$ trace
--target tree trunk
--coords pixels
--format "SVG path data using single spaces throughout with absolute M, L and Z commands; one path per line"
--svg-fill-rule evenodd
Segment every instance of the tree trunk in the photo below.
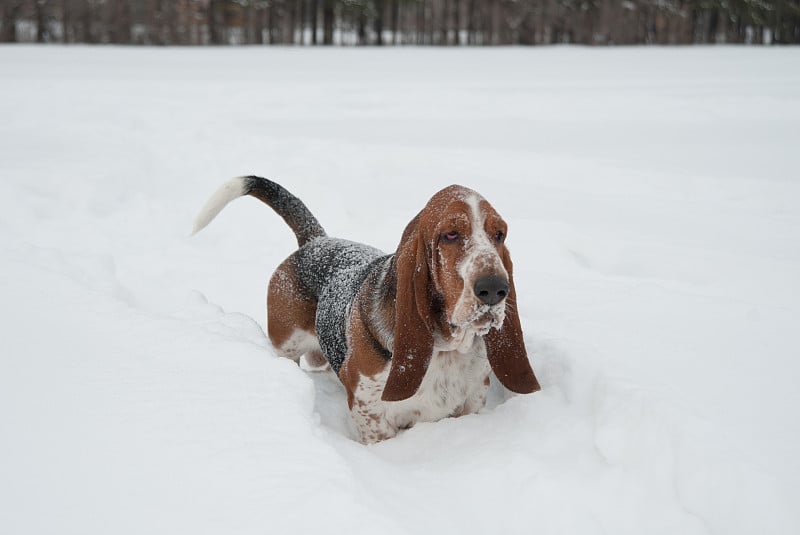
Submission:
M 499 0 L 491 0 L 491 25 L 490 44 L 495 45 L 500 44 L 500 9 Z
M 217 15 L 219 4 L 219 0 L 209 0 L 207 12 L 207 16 L 210 44 L 215 45 L 222 44 L 222 29 L 219 25 L 217 19 Z
M 367 19 L 365 9 L 365 7 L 360 7 L 358 10 L 358 45 L 363 45 L 367 44 L 366 29 Z
M 416 24 L 416 44 L 421 45 L 425 44 L 425 0 L 421 0 L 417 5 Z
M 93 14 L 91 5 L 85 0 L 83 0 L 82 5 L 81 17 L 82 21 L 81 22 L 83 38 L 83 42 L 88 43 L 95 43 L 95 36 L 92 27 Z
M 424 18 L 426 30 L 426 44 L 431 45 L 435 45 L 435 4 L 431 1 L 425 1 L 425 7 Z
M 7 2 L 7 3 L 3 11 L 2 30 L 3 30 L 2 41 L 5 42 L 17 42 L 16 22 L 19 17 L 22 6 L 22 0 L 13 1 Z
M 37 0 L 34 2 L 35 6 L 35 11 L 37 23 L 37 37 L 36 39 L 38 43 L 43 43 L 50 39 L 49 38 L 46 22 L 47 20 L 47 14 L 48 0 Z
M 118 2 L 113 6 L 110 32 L 109 38 L 111 42 L 119 44 L 129 44 L 131 40 L 131 28 L 130 7 L 128 2 Z
M 275 20 L 276 16 L 274 4 L 271 3 L 266 5 L 265 9 L 266 13 L 267 42 L 271 45 L 275 43 Z
M 177 33 L 178 31 L 178 15 L 177 11 L 178 7 L 174 1 L 172 2 L 162 2 L 161 8 L 163 29 L 165 44 L 170 45 L 175 45 L 178 41 Z M 122 18 L 121 25 L 125 25 L 124 16 Z M 127 4 L 127 2 L 122 2 L 123 4 Z
M 296 20 L 296 1 L 292 1 L 290 6 L 288 9 L 287 34 L 288 34 L 288 43 L 294 45 L 296 42 L 295 38 Z
M 256 34 L 256 30 L 258 19 L 258 9 L 254 4 L 254 2 L 247 2 L 245 8 L 244 31 L 245 29 L 244 42 L 247 44 L 256 44 L 257 40 Z
M 374 31 L 376 34 L 376 45 L 381 46 L 384 44 L 383 40 L 384 18 L 383 20 L 384 12 L 384 0 L 374 0 L 375 15 L 374 24 Z
M 450 27 L 449 23 L 450 9 L 450 0 L 443 0 L 443 4 L 441 10 L 441 15 L 439 27 L 439 45 L 449 45 L 450 37 L 449 33 Z
M 256 38 L 257 43 L 262 45 L 265 44 L 265 29 L 268 33 L 268 7 L 260 7 L 256 10 L 258 22 L 256 26 L 257 31 Z
M 319 0 L 311 0 L 310 12 L 311 32 L 311 42 L 313 46 L 318 44 L 317 36 L 318 18 L 319 4 Z
M 453 0 L 453 14 L 454 36 L 454 44 L 458 46 L 465 44 L 462 39 L 463 17 L 462 0 Z
M 307 20 L 308 15 L 307 4 L 307 0 L 301 0 L 296 2 L 297 18 L 299 22 L 298 26 L 299 32 L 299 45 L 305 45 L 305 31 Z
M 394 45 L 400 44 L 399 34 L 400 4 L 399 0 L 392 0 L 391 10 L 392 14 L 392 41 Z
M 476 6 L 477 0 L 469 0 L 467 11 L 467 44 L 471 45 L 475 45 L 477 41 L 476 28 Z
M 333 45 L 334 21 L 334 0 L 323 0 L 323 45 Z

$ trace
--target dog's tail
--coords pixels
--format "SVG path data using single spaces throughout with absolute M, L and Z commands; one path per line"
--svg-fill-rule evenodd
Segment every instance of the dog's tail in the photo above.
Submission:
M 296 236 L 299 248 L 314 238 L 327 235 L 324 229 L 308 209 L 305 204 L 278 184 L 267 179 L 255 176 L 236 177 L 222 185 L 211 197 L 196 217 L 192 234 L 197 233 L 209 224 L 226 205 L 237 198 L 246 195 L 252 196 L 260 200 L 269 206 L 284 219 Z

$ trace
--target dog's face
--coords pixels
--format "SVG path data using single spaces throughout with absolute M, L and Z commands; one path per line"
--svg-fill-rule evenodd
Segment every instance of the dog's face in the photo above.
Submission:
M 506 224 L 488 202 L 475 192 L 462 186 L 450 186 L 434 195 L 421 212 L 407 226 L 395 255 L 396 286 L 394 344 L 390 371 L 382 396 L 383 401 L 407 400 L 419 387 L 434 351 L 468 351 L 473 345 L 476 336 L 484 336 L 487 357 L 498 379 L 513 392 L 524 393 L 538 390 L 539 386 L 528 361 L 515 302 L 516 297 L 510 256 L 504 242 L 507 230 Z
M 459 186 L 452 186 L 440 192 L 430 201 L 420 216 L 420 226 L 428 229 L 426 238 L 432 293 L 440 300 L 441 312 L 440 327 L 442 336 L 458 343 L 473 334 L 484 335 L 493 327 L 499 328 L 503 323 L 510 286 L 509 273 L 503 262 L 507 225 L 493 207 L 477 193 Z

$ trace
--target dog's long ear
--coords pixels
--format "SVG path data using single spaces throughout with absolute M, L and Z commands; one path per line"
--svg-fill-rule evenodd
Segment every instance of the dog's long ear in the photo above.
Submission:
M 540 390 L 540 386 L 528 359 L 517 309 L 516 294 L 512 271 L 513 267 L 508 249 L 503 245 L 502 258 L 504 266 L 508 273 L 510 287 L 509 294 L 506 300 L 505 318 L 500 330 L 492 329 L 484 338 L 486 343 L 488 360 L 496 376 L 507 389 L 517 393 L 530 393 Z
M 433 319 L 431 310 L 430 283 L 430 276 L 426 243 L 419 230 L 419 215 L 406 228 L 394 259 L 396 272 L 396 300 L 393 351 L 390 370 L 382 396 L 383 401 L 399 401 L 409 398 L 418 390 L 429 364 L 433 349 Z

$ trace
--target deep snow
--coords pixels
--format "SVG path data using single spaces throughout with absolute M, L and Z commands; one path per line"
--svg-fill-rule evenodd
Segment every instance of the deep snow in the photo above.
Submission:
M 3 346 L 0 374 L 0 533 L 721 533 L 799 533 L 800 490 L 799 348 L 800 298 L 800 49 L 693 48 L 424 50 L 160 49 L 0 47 L 0 304 Z M 484 413 L 417 427 L 388 442 L 366 447 L 352 441 L 342 389 L 331 374 L 308 373 L 274 355 L 264 335 L 264 293 L 271 270 L 295 247 L 292 233 L 276 215 L 252 198 L 235 201 L 202 234 L 188 238 L 193 218 L 210 194 L 227 178 L 251 172 L 275 179 L 303 199 L 331 234 L 394 251 L 405 225 L 437 189 L 457 181 L 483 193 L 508 221 L 523 330 L 543 392 L 507 399 L 497 386 Z

